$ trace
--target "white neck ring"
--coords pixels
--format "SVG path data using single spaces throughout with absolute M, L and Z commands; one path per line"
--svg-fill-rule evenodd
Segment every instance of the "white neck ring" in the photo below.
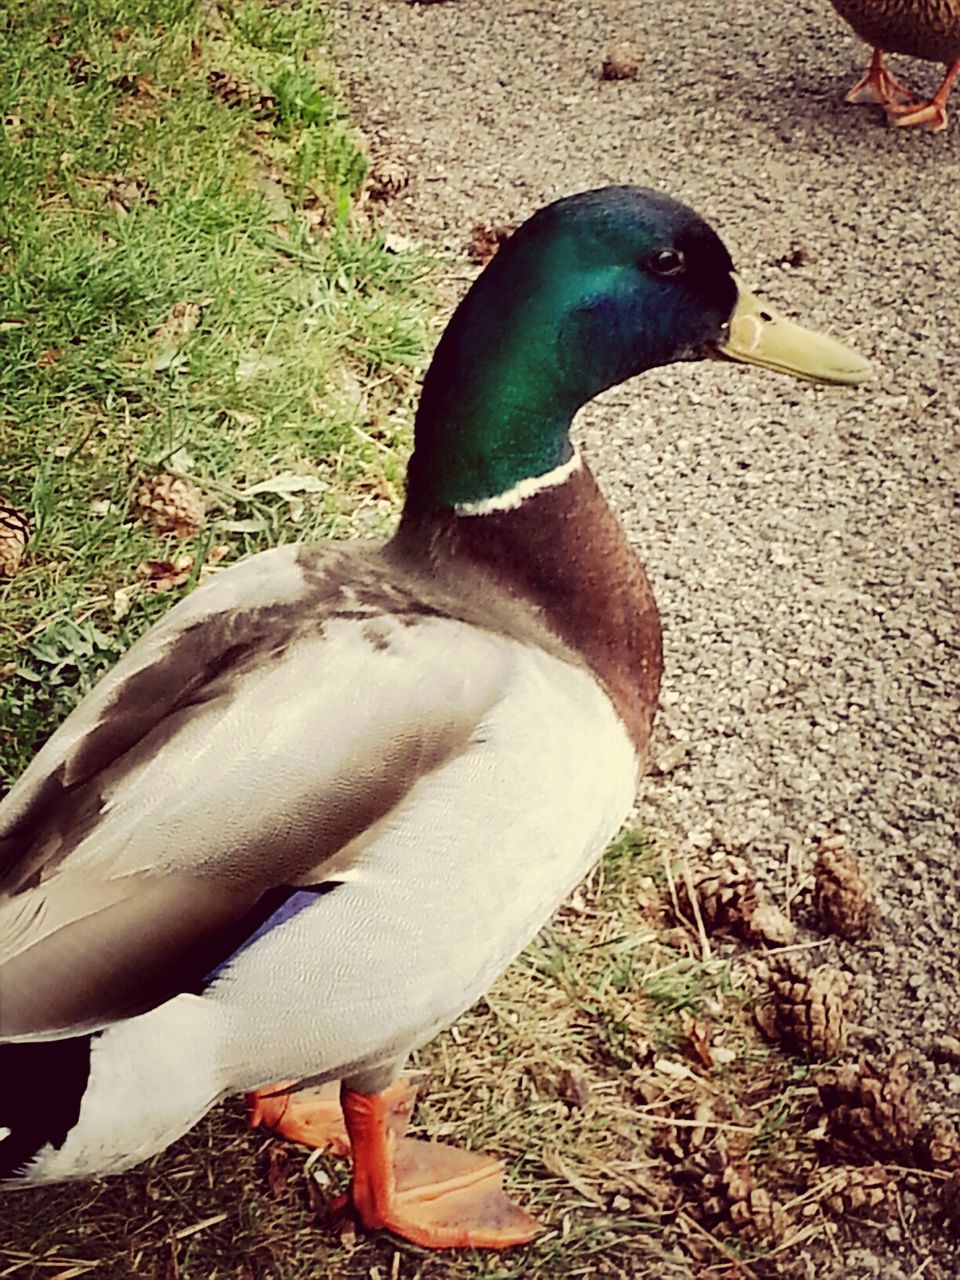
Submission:
M 453 509 L 458 516 L 480 516 L 500 512 L 506 512 L 518 508 L 529 499 L 548 489 L 562 485 L 572 476 L 582 470 L 583 462 L 579 452 L 575 447 L 572 456 L 559 466 L 541 475 L 525 478 L 516 485 L 503 493 L 484 499 L 459 503 Z

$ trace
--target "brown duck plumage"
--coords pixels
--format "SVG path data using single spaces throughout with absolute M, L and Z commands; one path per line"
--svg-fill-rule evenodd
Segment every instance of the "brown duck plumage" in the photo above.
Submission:
M 867 43 L 886 52 L 903 54 L 950 65 L 960 57 L 960 0 L 832 0 L 835 9 Z
M 881 105 L 884 109 L 889 122 L 900 127 L 917 125 L 931 132 L 941 132 L 947 125 L 946 103 L 952 82 L 960 70 L 960 0 L 832 0 L 835 9 L 873 49 L 869 70 L 846 95 L 847 102 Z M 884 55 L 889 52 L 903 54 L 945 64 L 947 69 L 940 87 L 929 101 L 922 100 L 893 77 L 884 64 Z

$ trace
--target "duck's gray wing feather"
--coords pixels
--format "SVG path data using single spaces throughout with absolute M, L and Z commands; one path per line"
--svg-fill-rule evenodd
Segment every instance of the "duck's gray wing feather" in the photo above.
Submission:
M 504 687 L 517 644 L 422 607 L 398 587 L 390 609 L 379 603 L 362 569 L 338 561 L 336 587 L 314 567 L 312 589 L 323 596 L 310 626 L 295 603 L 295 559 L 279 560 L 280 599 L 261 599 L 244 625 L 236 608 L 218 606 L 243 584 L 227 582 L 150 633 L 49 741 L 0 809 L 6 872 L 0 899 L 0 1038 L 58 1036 L 88 1030 L 152 1006 L 197 980 L 238 942 L 265 895 L 279 885 L 320 884 L 349 862 L 350 852 L 428 773 L 465 748 Z M 179 689 L 167 690 L 157 672 L 177 656 Z M 151 709 L 143 701 L 144 680 L 157 692 Z
M 47 741 L 0 805 L 0 889 L 8 888 L 29 873 L 22 861 L 31 826 L 57 812 L 63 814 L 71 792 L 122 755 L 175 709 L 203 696 L 213 677 L 250 646 L 261 645 L 267 635 L 283 638 L 282 615 L 302 605 L 308 592 L 300 547 L 293 545 L 266 551 L 222 572 L 178 603 L 121 658 Z

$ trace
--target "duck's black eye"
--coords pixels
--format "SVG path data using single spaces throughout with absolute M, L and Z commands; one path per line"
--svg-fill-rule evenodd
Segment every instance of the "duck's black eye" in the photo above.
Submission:
M 659 276 L 666 277 L 676 276 L 684 271 L 686 264 L 684 254 L 679 250 L 670 248 L 658 250 L 647 261 L 647 266 L 650 271 Z

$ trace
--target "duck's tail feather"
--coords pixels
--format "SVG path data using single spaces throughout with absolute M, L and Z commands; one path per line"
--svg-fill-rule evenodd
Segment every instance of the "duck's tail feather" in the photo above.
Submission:
M 14 1181 L 34 1157 L 48 1145 L 59 1149 L 78 1120 L 81 1104 L 89 1079 L 93 1033 L 59 1040 L 0 1044 L 0 1181 Z

